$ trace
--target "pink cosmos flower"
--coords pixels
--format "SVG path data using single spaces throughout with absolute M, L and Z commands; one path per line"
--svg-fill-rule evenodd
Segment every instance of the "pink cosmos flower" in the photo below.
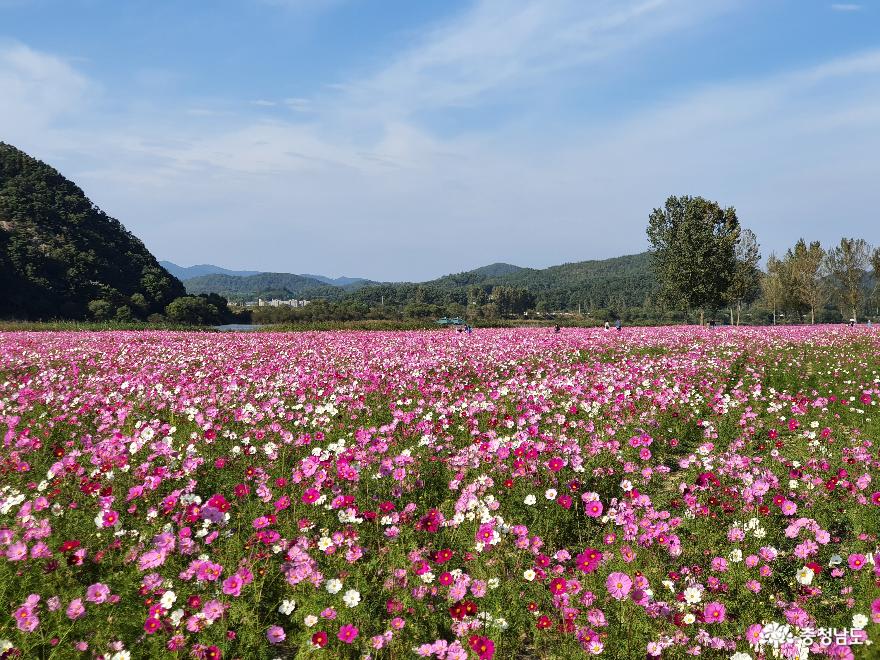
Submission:
M 85 608 L 80 598 L 76 598 L 71 601 L 66 610 L 66 614 L 69 619 L 75 620 L 85 615 Z
M 759 624 L 753 624 L 747 628 L 746 633 L 746 638 L 749 644 L 756 647 L 760 644 L 763 627 Z
M 106 602 L 110 595 L 110 590 L 108 586 L 102 583 L 95 583 L 88 587 L 86 594 L 86 600 L 93 603 L 100 604 Z
M 138 561 L 138 568 L 143 571 L 158 567 L 164 563 L 166 558 L 165 552 L 154 550 L 149 550 L 142 555 Z
M 18 608 L 13 615 L 16 621 L 16 625 L 19 630 L 25 632 L 31 632 L 37 628 L 40 622 L 36 613 L 32 607 L 25 605 Z
M 223 581 L 222 586 L 222 590 L 224 594 L 236 597 L 240 596 L 242 585 L 242 580 L 236 573 Z
M 17 542 L 7 547 L 6 556 L 9 561 L 19 561 L 27 557 L 28 549 L 27 545 L 22 542 Z
M 865 564 L 866 558 L 864 554 L 857 554 L 855 553 L 848 556 L 848 563 L 849 567 L 853 570 L 861 570 Z
M 563 578 L 556 578 L 552 580 L 549 586 L 550 591 L 554 594 L 558 594 L 565 593 L 567 586 L 567 581 Z
M 266 637 L 271 644 L 278 644 L 282 642 L 286 639 L 286 635 L 283 629 L 280 626 L 274 625 L 269 627 L 266 633 Z
M 585 512 L 587 516 L 595 518 L 600 517 L 603 511 L 603 506 L 600 500 L 592 500 L 586 504 L 585 508 Z
M 632 582 L 630 578 L 627 574 L 620 572 L 612 572 L 606 580 L 606 586 L 609 593 L 612 597 L 618 600 L 624 599 L 628 594 L 632 586 Z
M 703 612 L 703 617 L 706 623 L 720 623 L 724 621 L 726 617 L 726 609 L 724 605 L 714 600 L 713 602 L 707 603 Z

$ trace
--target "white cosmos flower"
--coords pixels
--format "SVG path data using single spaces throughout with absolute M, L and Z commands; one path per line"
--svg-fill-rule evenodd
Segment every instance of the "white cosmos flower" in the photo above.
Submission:
M 351 589 L 346 591 L 343 597 L 343 602 L 350 608 L 356 607 L 359 603 L 361 599 L 360 593 L 357 590 Z
M 868 617 L 860 613 L 855 613 L 852 618 L 852 628 L 859 630 L 863 630 L 868 622 Z
M 304 619 L 304 625 L 309 628 L 314 626 L 318 621 L 318 617 L 314 615 L 307 615 Z
M 813 579 L 814 575 L 814 571 L 810 568 L 805 566 L 796 573 L 796 579 L 800 584 L 805 585 L 810 585 Z
M 524 502 L 526 505 L 531 506 L 535 504 L 536 502 L 536 497 L 532 494 L 530 494 L 525 497 Z
M 684 595 L 685 601 L 689 604 L 695 604 L 700 602 L 702 598 L 702 590 L 696 587 L 689 587 L 684 590 Z
M 535 579 L 536 575 L 535 571 L 531 569 L 526 569 L 523 574 L 523 578 L 527 581 L 531 582 Z
M 545 494 L 545 498 L 549 500 L 553 500 L 557 497 L 557 493 L 556 489 L 551 488 L 546 490 Z
M 326 590 L 331 594 L 336 594 L 341 590 L 342 586 L 342 582 L 335 578 L 328 581 L 326 585 Z
M 279 612 L 287 616 L 288 616 L 296 609 L 296 604 L 294 600 L 283 600 L 279 608 Z
M 171 608 L 171 607 L 177 599 L 175 592 L 170 590 L 165 592 L 160 600 L 160 603 L 166 610 Z

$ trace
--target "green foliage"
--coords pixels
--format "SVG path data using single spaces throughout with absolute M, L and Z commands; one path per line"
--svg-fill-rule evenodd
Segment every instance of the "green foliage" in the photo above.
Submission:
M 836 285 L 839 303 L 844 313 L 851 313 L 853 319 L 858 319 L 865 297 L 865 281 L 870 260 L 870 249 L 865 239 L 847 238 L 842 238 L 839 245 L 828 251 L 826 258 L 828 270 Z
M 226 299 L 215 294 L 196 296 L 183 296 L 172 301 L 165 309 L 165 316 L 173 323 L 192 325 L 215 325 L 239 320 L 230 317 Z
M 159 312 L 176 297 L 185 294 L 182 284 L 161 267 L 139 239 L 93 204 L 77 186 L 48 165 L 5 143 L 0 143 L 0 292 L 0 317 L 28 319 L 68 318 L 73 319 L 115 317 L 117 309 L 127 307 L 134 318 L 145 318 L 149 313 Z
M 654 268 L 661 291 L 661 296 L 666 303 L 677 308 L 711 310 L 719 308 L 724 302 L 732 283 L 737 261 L 735 251 L 740 235 L 740 228 L 734 207 L 723 209 L 716 203 L 700 197 L 668 197 L 664 209 L 655 208 L 649 217 L 647 232 L 653 250 Z

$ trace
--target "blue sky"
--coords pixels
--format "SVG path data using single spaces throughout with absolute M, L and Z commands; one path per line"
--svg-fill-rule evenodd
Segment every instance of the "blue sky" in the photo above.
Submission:
M 757 233 L 764 254 L 783 251 L 801 236 L 830 244 L 849 234 L 880 244 L 880 0 L 840 3 L 815 0 L 256 0 L 117 2 L 110 0 L 0 0 L 0 138 L 52 164 L 81 185 L 92 200 L 142 238 L 156 256 L 185 265 L 208 262 L 235 268 L 363 276 L 383 280 L 421 280 L 498 261 L 536 267 L 642 251 L 648 213 L 670 194 L 702 195 L 736 207 L 742 223 Z

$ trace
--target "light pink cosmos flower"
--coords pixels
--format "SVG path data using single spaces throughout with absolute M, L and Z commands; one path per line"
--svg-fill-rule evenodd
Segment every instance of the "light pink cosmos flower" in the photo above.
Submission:
M 266 636 L 268 640 L 271 644 L 278 644 L 282 642 L 286 639 L 286 635 L 283 629 L 280 626 L 274 625 L 269 627 L 267 631 Z
M 85 615 L 85 608 L 80 598 L 76 598 L 71 601 L 66 610 L 66 614 L 69 619 L 75 620 Z
M 95 583 L 88 587 L 86 594 L 86 600 L 93 603 L 100 604 L 106 602 L 110 595 L 110 590 L 108 586 L 102 583 Z
M 620 572 L 612 572 L 606 580 L 606 586 L 609 593 L 612 597 L 618 600 L 624 599 L 628 594 L 632 586 L 632 580 L 627 574 Z
M 6 552 L 6 556 L 9 561 L 21 561 L 27 557 L 28 549 L 27 545 L 22 542 L 16 542 L 9 546 Z
M 148 570 L 162 565 L 166 559 L 166 554 L 159 550 L 152 549 L 143 554 L 138 561 L 138 568 L 142 571 Z

